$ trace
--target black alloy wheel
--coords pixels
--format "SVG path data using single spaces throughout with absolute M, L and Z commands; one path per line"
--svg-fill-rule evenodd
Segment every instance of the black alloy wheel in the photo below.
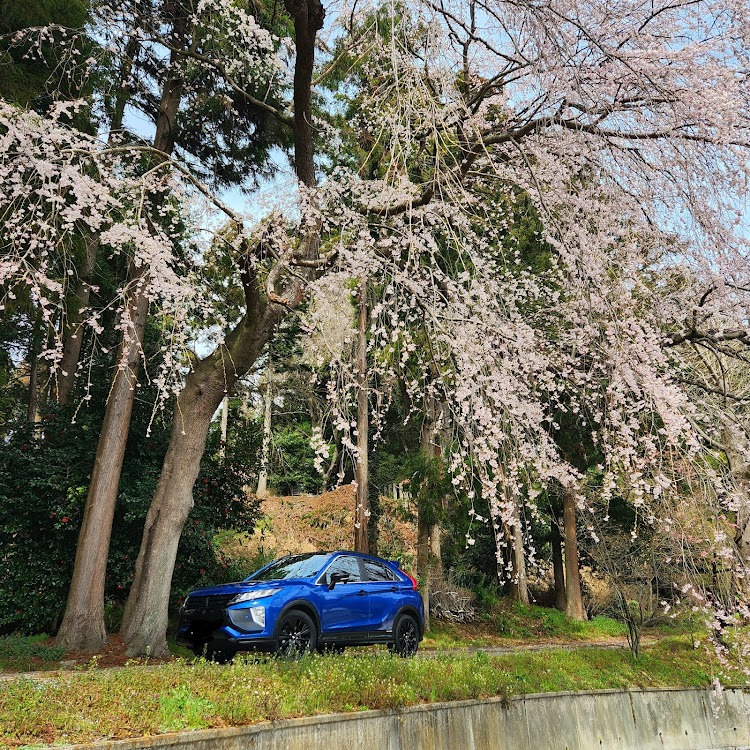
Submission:
M 413 657 L 416 653 L 418 648 L 419 638 L 419 627 L 417 622 L 414 617 L 408 614 L 404 614 L 398 620 L 394 629 L 394 642 L 393 647 L 396 653 L 402 657 Z
M 282 658 L 291 659 L 298 659 L 315 648 L 316 642 L 316 629 L 313 621 L 305 612 L 293 610 L 284 615 L 280 623 L 277 640 L 277 652 Z

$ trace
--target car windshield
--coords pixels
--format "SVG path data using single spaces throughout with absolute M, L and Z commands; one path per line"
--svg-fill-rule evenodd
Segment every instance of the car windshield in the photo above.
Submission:
M 289 556 L 279 559 L 260 571 L 254 574 L 247 580 L 260 581 L 283 580 L 298 578 L 306 578 L 314 576 L 318 573 L 330 556 L 326 554 L 305 554 Z

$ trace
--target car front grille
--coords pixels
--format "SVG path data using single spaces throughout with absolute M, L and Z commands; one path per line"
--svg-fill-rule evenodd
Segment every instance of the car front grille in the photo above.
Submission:
M 222 609 L 228 606 L 229 602 L 237 596 L 236 592 L 231 594 L 211 595 L 192 595 L 188 597 L 185 603 L 185 609 L 198 610 L 209 610 Z

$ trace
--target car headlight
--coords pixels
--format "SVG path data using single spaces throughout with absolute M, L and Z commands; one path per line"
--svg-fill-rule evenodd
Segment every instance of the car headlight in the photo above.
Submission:
M 229 602 L 229 606 L 247 601 L 265 598 L 269 597 L 277 593 L 278 589 L 268 588 L 270 589 L 263 589 L 245 592 L 238 595 Z
M 228 612 L 230 621 L 239 629 L 248 632 L 261 630 L 265 629 L 266 619 L 265 607 L 261 606 L 254 606 L 247 608 L 230 609 Z

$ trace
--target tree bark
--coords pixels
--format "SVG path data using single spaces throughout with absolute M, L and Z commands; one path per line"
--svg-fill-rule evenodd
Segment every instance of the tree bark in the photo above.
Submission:
M 75 380 L 83 338 L 83 311 L 89 305 L 91 290 L 91 284 L 93 280 L 99 246 L 99 237 L 90 237 L 87 243 L 83 261 L 79 273 L 75 291 L 73 308 L 69 311 L 62 357 L 57 369 L 56 388 L 56 399 L 59 404 L 69 404 Z
M 222 412 L 221 421 L 221 436 L 219 454 L 222 461 L 225 461 L 226 451 L 226 447 L 228 431 L 228 422 L 229 400 L 228 394 L 222 399 L 221 408 Z
M 424 628 L 425 632 L 430 632 L 430 615 L 429 611 L 430 601 L 430 568 L 429 564 L 430 546 L 430 541 L 429 526 L 424 519 L 424 512 L 418 512 L 417 547 L 417 576 L 419 588 L 423 599 L 425 612 L 424 617 Z
M 512 568 L 509 584 L 510 597 L 514 600 L 529 605 L 529 599 L 523 537 L 523 532 L 517 499 L 512 498 L 512 523 L 508 525 L 507 531 L 510 547 L 510 556 Z
M 495 543 L 495 567 L 497 580 L 502 585 L 507 580 L 506 571 L 506 559 L 505 554 L 507 550 L 507 537 L 502 526 L 498 521 L 494 514 L 490 511 L 493 534 L 493 538 Z
M 360 283 L 358 310 L 358 346 L 357 350 L 358 372 L 357 446 L 357 456 L 355 476 L 356 492 L 354 522 L 354 550 L 358 552 L 369 553 L 369 540 L 368 529 L 370 512 L 369 503 L 368 450 L 369 419 L 368 408 L 367 355 L 367 284 L 364 277 Z
M 35 318 L 27 356 L 29 367 L 29 384 L 27 410 L 27 418 L 29 422 L 35 423 L 41 421 L 41 416 L 39 410 L 39 354 L 41 347 L 42 331 L 41 333 L 42 321 L 41 315 L 38 311 Z
M 148 270 L 145 266 L 131 269 L 131 294 L 128 304 L 130 323 L 122 338 L 118 353 L 116 370 L 106 408 L 77 548 L 75 565 L 65 613 L 55 643 L 71 651 L 96 652 L 108 642 L 104 622 L 104 587 L 111 530 L 133 405 L 143 337 L 149 305 L 144 288 Z M 172 126 L 180 104 L 183 82 L 179 76 L 169 76 L 165 83 L 157 119 L 154 147 L 166 155 L 171 153 L 174 144 Z M 171 58 L 172 69 L 177 60 L 177 53 L 173 52 Z
M 334 429 L 334 443 L 333 454 L 330 463 L 323 476 L 321 486 L 321 492 L 327 492 L 330 485 L 330 481 L 339 459 L 341 438 L 339 432 Z
M 441 525 L 437 521 L 429 525 L 429 549 L 430 571 L 435 579 L 443 579 L 442 551 L 441 548 Z
M 556 519 L 553 517 L 551 521 L 551 534 L 550 543 L 552 551 L 553 570 L 554 576 L 555 606 L 558 610 L 566 612 L 566 602 L 564 568 L 562 545 L 562 540 Z
M 573 488 L 563 487 L 564 540 L 565 544 L 564 553 L 566 589 L 566 614 L 573 619 L 582 620 L 587 619 L 582 596 L 576 526 L 576 496 Z
M 122 632 L 130 656 L 149 654 L 154 656 L 167 654 L 166 634 L 169 593 L 180 534 L 193 503 L 192 488 L 198 473 L 208 428 L 225 389 L 230 390 L 234 382 L 249 370 L 289 309 L 300 302 L 303 296 L 304 273 L 297 274 L 298 281 L 292 282 L 285 298 L 262 292 L 252 266 L 248 263 L 243 272 L 247 310 L 244 317 L 226 338 L 225 346 L 195 365 L 178 400 L 172 435 L 159 482 L 147 516 L 134 579 L 124 613 Z M 308 188 L 315 188 L 315 171 L 311 119 L 311 92 L 316 33 L 322 27 L 325 14 L 320 0 L 285 0 L 285 5 L 294 21 L 296 45 L 294 100 L 295 168 L 299 179 Z M 304 226 L 300 246 L 306 258 L 317 256 L 320 224 Z
M 100 242 L 98 234 L 90 237 L 87 243 L 73 298 L 73 306 L 69 313 L 64 335 L 63 355 L 57 368 L 55 394 L 58 404 L 66 404 L 70 402 L 78 365 L 83 338 L 82 320 L 84 310 L 89 304 L 92 284 Z M 112 144 L 114 134 L 122 128 L 125 107 L 130 94 L 125 84 L 132 71 L 133 58 L 137 51 L 139 42 L 136 35 L 132 35 L 126 47 L 124 60 L 119 72 L 119 84 L 110 121 L 110 131 L 107 144 Z
M 434 520 L 436 509 L 425 507 L 424 501 L 418 505 L 417 572 L 425 608 L 425 632 L 430 630 L 430 620 L 429 615 L 431 579 L 442 575 L 440 523 Z M 435 397 L 426 397 L 425 414 L 420 438 L 422 454 L 427 463 L 441 460 L 441 450 L 436 441 L 439 409 Z
M 117 358 L 118 364 L 107 405 L 78 542 L 73 576 L 63 620 L 56 638 L 56 645 L 75 651 L 96 652 L 106 644 L 107 638 L 104 622 L 104 591 L 107 561 L 112 524 L 133 401 L 138 365 L 141 354 L 140 342 L 148 308 L 148 300 L 142 295 L 134 295 L 130 300 L 128 310 L 131 322 L 129 337 L 121 343 Z
M 147 516 L 133 581 L 123 618 L 121 633 L 128 646 L 127 655 L 148 655 L 156 657 L 168 654 L 166 635 L 169 594 L 180 535 L 193 503 L 192 489 L 198 474 L 210 423 L 224 396 L 251 367 L 285 313 L 278 305 L 269 306 L 258 296 L 254 306 L 226 340 L 226 347 L 197 362 L 188 376 L 175 408 L 171 438 L 158 484 Z M 228 362 L 234 363 L 234 370 L 226 366 Z
M 269 352 L 269 358 L 266 375 L 266 387 L 264 395 L 264 415 L 263 434 L 261 458 L 261 463 L 256 494 L 260 497 L 266 496 L 267 492 L 267 487 L 268 469 L 270 461 L 270 455 L 272 431 L 273 378 L 271 357 Z
M 740 499 L 736 517 L 735 543 L 739 560 L 739 569 L 736 574 L 737 588 L 746 601 L 750 596 L 750 443 L 745 430 L 742 426 L 734 424 L 726 424 L 722 430 L 722 440 L 726 457 L 733 480 Z

